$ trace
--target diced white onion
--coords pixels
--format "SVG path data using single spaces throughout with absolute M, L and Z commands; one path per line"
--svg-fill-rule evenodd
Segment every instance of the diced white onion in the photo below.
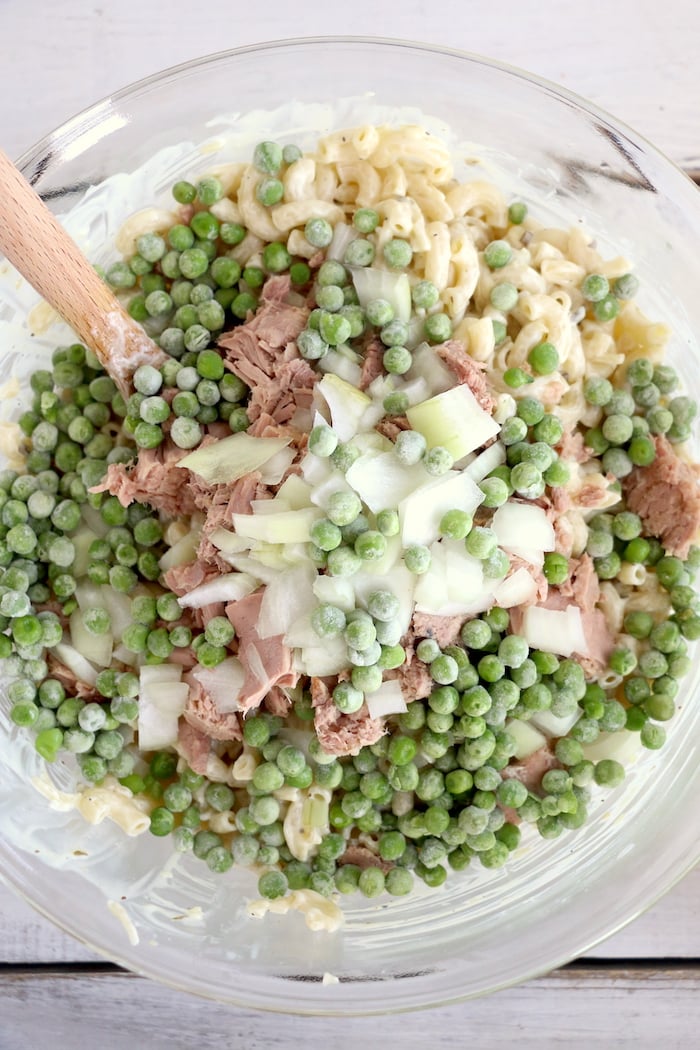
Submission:
M 304 646 L 296 655 L 295 663 L 298 670 L 302 673 L 310 676 L 321 677 L 338 674 L 348 666 L 347 647 L 342 637 L 338 638 L 325 639 L 323 645 Z M 315 641 L 319 641 L 317 635 Z
M 555 535 L 553 526 L 547 517 L 545 510 L 537 505 L 510 500 L 497 509 L 492 520 L 491 527 L 496 534 L 499 545 L 508 550 L 519 548 L 542 551 L 553 551 L 555 547 Z
M 165 664 L 145 665 L 140 669 L 140 684 L 142 688 L 152 685 L 159 682 L 180 682 L 182 674 L 182 666 L 174 663 L 163 663 Z
M 359 235 L 354 227 L 342 222 L 334 224 L 332 239 L 326 251 L 326 258 L 332 260 L 343 261 L 347 247 Z
M 277 497 L 270 499 L 251 500 L 251 512 L 256 515 L 265 514 L 271 514 L 283 511 L 288 511 L 292 509 L 290 504 L 286 500 Z
M 643 751 L 640 741 L 639 733 L 626 730 L 622 730 L 614 733 L 608 733 L 600 734 L 596 741 L 590 744 L 583 745 L 584 758 L 591 761 L 596 762 L 606 759 L 613 759 L 626 766 L 635 761 Z
M 505 726 L 505 731 L 514 739 L 516 747 L 513 757 L 519 760 L 523 760 L 546 745 L 546 737 L 529 723 L 524 722 L 518 719 L 510 719 Z
M 351 580 L 344 578 L 318 574 L 313 584 L 313 593 L 321 604 L 326 603 L 336 606 L 345 612 L 349 612 L 355 608 L 355 591 Z
M 245 681 L 246 674 L 242 664 L 237 657 L 231 656 L 215 667 L 210 669 L 198 667 L 192 673 L 211 698 L 220 713 L 229 713 L 239 710 L 238 697 Z
M 376 719 L 390 715 L 404 713 L 408 708 L 398 680 L 384 681 L 376 691 L 366 696 L 367 707 L 371 718 Z
M 518 547 L 509 547 L 509 553 L 520 558 L 524 561 L 538 569 L 542 569 L 544 562 L 544 552 L 540 550 L 534 550 Z
M 332 374 L 358 388 L 361 379 L 361 366 L 356 362 L 334 350 L 330 350 L 325 356 L 318 361 L 318 366 L 321 372 Z
M 585 655 L 589 652 L 584 632 L 580 609 L 573 604 L 561 611 L 532 606 L 528 607 L 524 613 L 521 633 L 526 639 L 531 648 L 538 649 L 569 657 L 575 653 Z
M 353 270 L 352 277 L 360 304 L 364 310 L 370 301 L 377 299 L 383 299 L 389 302 L 394 309 L 395 317 L 405 323 L 409 322 L 412 312 L 410 283 L 408 277 L 405 273 L 398 273 L 374 267 L 358 267 Z
M 219 440 L 202 448 L 197 449 L 177 462 L 176 466 L 190 469 L 211 484 L 221 484 L 234 481 L 259 468 L 289 444 L 291 439 L 257 437 L 241 432 Z
M 168 548 L 159 561 L 159 566 L 163 572 L 182 564 L 186 564 L 195 558 L 200 539 L 200 533 L 197 531 L 191 531 L 172 546 Z
M 578 720 L 581 714 L 581 709 L 577 706 L 570 715 L 559 717 L 547 710 L 534 712 L 530 717 L 529 722 L 548 736 L 554 738 L 564 737 Z
M 120 641 L 124 632 L 133 622 L 131 611 L 131 599 L 127 594 L 117 591 L 108 585 L 103 585 L 100 589 L 104 604 L 110 614 L 111 622 L 111 631 L 115 640 Z
M 321 394 L 330 409 L 332 425 L 341 442 L 349 441 L 358 431 L 360 421 L 365 411 L 371 404 L 371 399 L 354 385 L 331 373 L 327 373 L 316 387 L 317 392 Z
M 424 342 L 416 347 L 412 355 L 412 366 L 408 373 L 409 379 L 422 379 L 427 387 L 427 397 L 431 397 L 437 394 L 443 393 L 454 386 L 454 374 L 440 357 L 436 353 L 432 346 Z
M 195 588 L 178 598 L 181 607 L 190 608 L 201 608 L 207 605 L 219 602 L 229 602 L 238 600 L 253 592 L 258 586 L 257 582 L 251 575 L 241 572 L 224 574 Z
M 290 474 L 278 489 L 277 498 L 285 500 L 293 510 L 301 509 L 310 505 L 311 501 L 311 488 L 302 478 L 295 474 Z
M 537 584 L 530 573 L 522 566 L 497 585 L 494 594 L 494 602 L 503 608 L 509 608 L 529 603 L 535 601 L 537 592 Z
M 185 683 L 162 680 L 141 685 L 139 700 L 138 729 L 139 746 L 142 751 L 156 750 L 174 746 L 177 740 L 178 730 L 178 720 L 185 708 L 190 688 Z
M 461 384 L 408 409 L 406 414 L 413 428 L 424 435 L 429 447 L 442 446 L 457 460 L 481 447 L 501 429 L 490 414 L 481 407 L 467 384 Z
M 496 468 L 506 462 L 506 451 L 504 446 L 499 442 L 495 442 L 481 453 L 465 468 L 465 472 L 477 483 L 481 481 Z
M 285 634 L 298 618 L 311 612 L 318 604 L 312 588 L 317 575 L 315 567 L 307 562 L 280 574 L 264 589 L 257 625 L 257 633 L 261 639 Z
M 395 507 L 426 481 L 426 474 L 421 464 L 410 467 L 403 467 L 392 452 L 368 453 L 361 456 L 351 465 L 345 476 L 347 481 L 374 514 L 383 509 Z
M 296 453 L 294 449 L 284 448 L 279 451 L 260 467 L 261 481 L 267 485 L 276 485 L 281 482 L 288 470 L 295 457 Z
M 232 521 L 237 535 L 268 543 L 288 543 L 307 542 L 311 539 L 310 530 L 314 522 L 322 516 L 322 512 L 314 507 L 293 511 L 284 511 L 273 514 L 256 515 L 252 514 L 232 514 Z
M 423 470 L 423 484 L 415 489 L 407 498 L 400 502 L 398 508 L 400 517 L 402 541 L 405 546 L 415 544 L 430 545 L 439 535 L 439 524 L 444 514 L 448 511 L 456 509 L 472 514 L 483 501 L 483 495 L 476 482 L 466 470 L 460 473 L 449 472 L 438 479 L 428 478 Z
M 112 658 L 113 637 L 110 631 L 97 635 L 92 633 L 86 628 L 83 617 L 83 612 L 77 608 L 71 615 L 69 622 L 69 629 L 71 640 L 76 649 L 88 660 L 100 667 L 105 668 L 109 666 Z

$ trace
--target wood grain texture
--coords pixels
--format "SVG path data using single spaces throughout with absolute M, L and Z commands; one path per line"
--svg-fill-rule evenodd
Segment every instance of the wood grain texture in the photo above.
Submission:
M 700 9 L 694 0 L 673 0 L 669 7 L 652 0 L 590 0 L 585 4 L 507 0 L 479 6 L 458 0 L 444 0 L 437 6 L 426 0 L 354 0 L 350 20 L 347 5 L 308 0 L 303 9 L 279 0 L 248 8 L 242 18 L 227 0 L 209 0 L 202 18 L 187 0 L 173 0 L 155 17 L 153 6 L 138 0 L 120 0 L 119 4 L 73 0 L 2 1 L 3 61 L 0 65 L 0 142 L 15 157 L 60 122 L 118 88 L 168 66 L 209 53 L 271 39 L 351 33 L 410 39 L 467 50 L 530 70 L 588 98 L 640 132 L 685 167 L 700 171 L 700 139 L 697 120 L 698 76 L 697 55 L 700 50 Z
M 0 1050 L 41 1050 L 49 1044 L 57 1050 L 216 1050 L 281 1050 L 296 1046 L 309 1050 L 356 1050 L 357 1046 L 397 1048 L 404 1050 L 452 1050 L 473 1045 L 482 1050 L 497 1050 L 512 1043 L 520 1050 L 582 1050 L 613 1047 L 617 1050 L 684 1050 L 693 1043 L 689 1036 L 700 1023 L 700 968 L 681 968 L 670 974 L 651 968 L 621 969 L 605 974 L 581 968 L 563 971 L 481 1000 L 407 1016 L 344 1020 L 273 1015 L 210 1004 L 125 974 L 57 976 L 49 972 L 0 978 Z
M 96 355 L 127 398 L 132 390 L 129 381 L 138 365 L 149 364 L 158 367 L 165 361 L 165 355 L 145 334 L 143 328 L 130 316 L 69 235 L 4 153 L 0 149 L 0 250 L 33 287 L 61 316 Z

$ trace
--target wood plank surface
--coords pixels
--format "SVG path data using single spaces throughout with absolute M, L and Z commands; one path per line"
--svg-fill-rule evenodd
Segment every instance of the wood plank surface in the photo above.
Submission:
M 0 65 L 0 142 L 10 155 L 17 156 L 39 137 L 86 106 L 134 80 L 174 64 L 213 52 L 273 39 L 350 33 L 410 39 L 463 49 L 530 70 L 587 97 L 639 131 L 683 166 L 700 172 L 700 140 L 696 105 L 700 95 L 697 56 L 700 51 L 700 12 L 694 0 L 675 0 L 663 6 L 652 0 L 589 0 L 584 4 L 506 0 L 495 3 L 466 4 L 461 0 L 442 0 L 438 6 L 425 0 L 353 0 L 350 18 L 348 5 L 309 0 L 302 8 L 276 0 L 245 9 L 226 0 L 209 0 L 202 17 L 190 1 L 172 0 L 164 7 L 137 0 L 122 0 L 117 4 L 45 0 L 3 0 L 0 9 L 4 59 Z
M 565 970 L 489 997 L 419 1014 L 347 1019 L 283 1016 L 221 1006 L 180 994 L 125 974 L 17 974 L 0 984 L 0 1050 L 42 1050 L 49 1046 L 62 1050 L 284 1050 L 293 1047 L 308 1050 L 356 1050 L 360 1046 L 407 1050 L 453 1050 L 474 1045 L 481 1050 L 497 1050 L 510 1045 L 526 1050 L 688 1050 L 700 1022 L 700 968 L 680 968 L 670 973 L 644 967 L 601 972 L 580 968 Z

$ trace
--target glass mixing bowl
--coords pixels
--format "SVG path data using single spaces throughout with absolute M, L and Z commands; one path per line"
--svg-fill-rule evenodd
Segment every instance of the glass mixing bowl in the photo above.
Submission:
M 409 899 L 347 900 L 345 926 L 336 933 L 312 933 L 297 914 L 248 919 L 245 902 L 257 895 L 251 872 L 212 876 L 203 864 L 170 857 L 168 844 L 149 835 L 128 839 L 111 823 L 89 826 L 74 812 L 51 807 L 30 781 L 43 773 L 28 733 L 11 726 L 4 699 L 0 730 L 0 856 L 4 878 L 39 910 L 79 940 L 124 966 L 182 990 L 249 1007 L 312 1014 L 372 1014 L 435 1006 L 494 991 L 559 966 L 618 929 L 664 894 L 699 859 L 698 823 L 700 707 L 695 701 L 700 665 L 697 658 L 664 749 L 639 756 L 623 786 L 596 800 L 588 827 L 552 842 L 527 837 L 505 871 L 489 872 L 474 866 L 439 890 L 419 891 Z M 583 100 L 527 74 L 464 53 L 401 42 L 353 38 L 280 41 L 236 50 L 179 66 L 136 84 L 82 113 L 37 144 L 19 161 L 23 172 L 56 212 L 65 213 L 111 176 L 136 170 L 159 151 L 190 143 L 161 156 L 157 175 L 110 182 L 109 202 L 94 196 L 89 221 L 72 221 L 71 230 L 94 259 L 134 208 L 165 196 L 166 186 L 226 155 L 211 138 L 235 128 L 244 144 L 275 135 L 302 142 L 319 132 L 376 119 L 419 119 L 440 134 L 449 128 L 458 153 L 478 172 L 526 200 L 537 218 L 589 227 L 604 253 L 624 254 L 634 261 L 642 283 L 641 308 L 675 328 L 670 355 L 694 397 L 700 395 L 697 345 L 692 333 L 700 330 L 700 299 L 697 294 L 697 245 L 700 241 L 700 194 L 682 172 L 640 137 Z M 15 371 L 22 385 L 64 333 L 58 325 L 30 339 L 17 320 L 18 288 L 4 267 L 0 304 L 3 380 Z M 50 776 L 65 791 L 76 781 L 73 770 L 57 762 Z M 323 973 L 335 974 L 340 983 L 322 982 Z M 194 149 L 207 139 L 209 153 Z

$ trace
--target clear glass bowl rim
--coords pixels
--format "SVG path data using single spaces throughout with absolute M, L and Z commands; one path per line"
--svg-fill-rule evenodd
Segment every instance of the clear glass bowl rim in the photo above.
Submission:
M 58 146 L 66 146 L 100 122 L 119 102 L 131 100 L 151 87 L 164 85 L 192 71 L 216 66 L 239 56 L 280 50 L 354 45 L 412 51 L 453 58 L 505 74 L 535 86 L 600 121 L 661 162 L 665 168 L 689 183 L 694 182 L 681 167 L 641 134 L 596 104 L 559 84 L 519 67 L 460 49 L 401 38 L 354 35 L 322 35 L 310 37 L 292 37 L 270 40 L 215 52 L 182 62 L 128 84 L 82 110 L 47 133 L 21 155 L 15 164 L 32 184 L 41 177 L 40 160 Z M 486 992 L 449 993 L 414 1005 L 405 1002 L 391 1008 L 372 1006 L 365 1009 L 339 1002 L 336 1010 L 327 1002 L 316 1009 L 306 1004 L 295 1012 L 306 1015 L 366 1016 L 405 1012 L 451 1005 L 485 994 L 491 994 L 542 975 L 587 952 L 650 909 L 700 862 L 700 837 L 695 852 L 682 858 L 664 883 L 641 901 L 631 899 L 627 908 L 619 907 L 614 923 L 601 923 L 583 940 L 543 962 L 533 965 L 519 977 L 496 984 Z M 0 869 L 0 879 L 37 911 L 88 949 L 133 972 L 155 980 L 177 991 L 192 994 L 193 989 L 170 972 L 166 974 L 141 967 L 135 950 L 110 950 L 92 943 L 89 937 L 33 899 L 31 892 L 15 878 Z M 262 1004 L 232 995 L 228 1001 L 242 1008 L 251 1007 L 289 1014 L 289 1005 Z M 195 994 L 206 999 L 206 991 L 197 988 Z M 323 988 L 326 994 L 333 989 Z

